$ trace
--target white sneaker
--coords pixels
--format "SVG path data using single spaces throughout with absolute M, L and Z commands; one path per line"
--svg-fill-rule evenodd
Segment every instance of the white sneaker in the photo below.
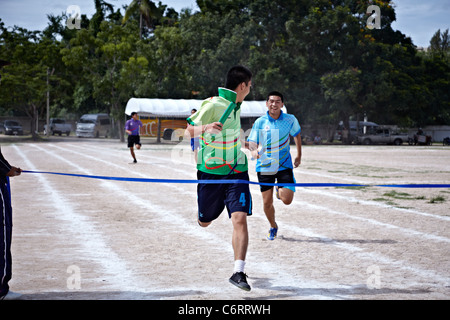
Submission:
M 1 300 L 19 300 L 22 296 L 22 294 L 13 292 L 12 291 L 8 291 L 8 292 L 5 296 L 1 297 Z

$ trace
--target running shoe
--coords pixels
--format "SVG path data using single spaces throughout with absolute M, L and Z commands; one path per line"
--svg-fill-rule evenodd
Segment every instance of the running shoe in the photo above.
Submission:
M 250 291 L 251 289 L 251 288 L 247 282 L 247 276 L 245 273 L 241 272 L 235 272 L 231 277 L 229 280 L 229 282 L 241 289 L 246 291 Z
M 267 240 L 276 240 L 274 239 L 278 236 L 277 235 L 278 228 L 277 227 L 275 228 L 270 228 L 269 232 L 267 236 Z

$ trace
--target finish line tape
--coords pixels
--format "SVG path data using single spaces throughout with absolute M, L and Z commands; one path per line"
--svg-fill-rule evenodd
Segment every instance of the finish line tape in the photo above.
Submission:
M 192 183 L 196 184 L 200 183 L 205 184 L 233 184 L 237 183 L 270 186 L 315 187 L 380 187 L 403 188 L 450 188 L 450 184 L 382 184 L 378 185 L 356 184 L 322 183 L 263 183 L 237 179 L 233 180 L 199 180 L 177 179 L 164 179 L 142 178 L 116 177 L 88 175 L 64 173 L 37 171 L 30 171 L 24 170 L 21 172 L 25 173 L 46 174 L 86 178 L 93 179 L 117 181 L 132 182 L 159 183 L 166 183 L 187 184 Z

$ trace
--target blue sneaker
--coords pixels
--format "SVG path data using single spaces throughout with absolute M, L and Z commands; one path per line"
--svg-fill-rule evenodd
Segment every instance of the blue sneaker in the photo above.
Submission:
M 270 228 L 269 232 L 267 236 L 267 240 L 275 240 L 275 239 L 277 236 L 278 227 L 274 228 Z
M 277 185 L 276 187 L 276 198 L 280 200 L 281 200 L 280 196 L 279 195 L 279 189 Z

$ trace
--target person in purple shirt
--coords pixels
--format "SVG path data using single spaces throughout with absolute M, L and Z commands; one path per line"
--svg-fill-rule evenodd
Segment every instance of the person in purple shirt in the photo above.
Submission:
M 135 144 L 138 150 L 140 149 L 142 145 L 140 141 L 140 129 L 143 125 L 141 121 L 139 120 L 138 119 L 138 115 L 136 112 L 132 112 L 131 115 L 131 119 L 126 122 L 125 127 L 126 132 L 128 135 L 128 148 L 130 148 L 130 151 L 133 158 L 133 163 L 137 163 L 136 157 L 134 152 L 134 148 Z

